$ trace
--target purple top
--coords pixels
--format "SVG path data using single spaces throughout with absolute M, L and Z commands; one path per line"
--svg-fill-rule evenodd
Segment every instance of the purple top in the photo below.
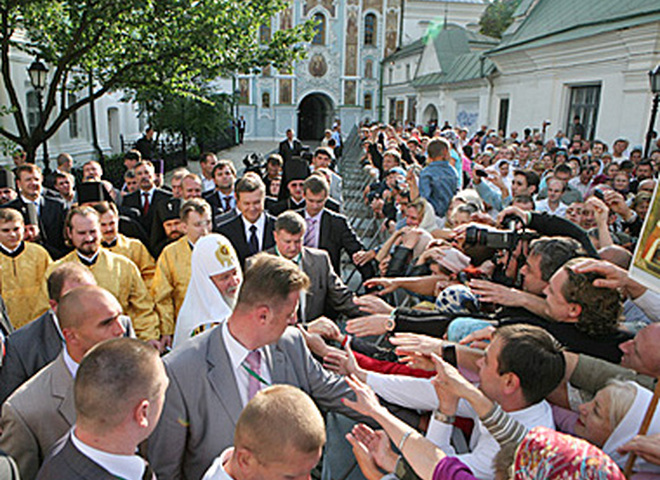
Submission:
M 436 465 L 433 475 L 432 480 L 477 480 L 469 468 L 456 457 L 446 456 Z

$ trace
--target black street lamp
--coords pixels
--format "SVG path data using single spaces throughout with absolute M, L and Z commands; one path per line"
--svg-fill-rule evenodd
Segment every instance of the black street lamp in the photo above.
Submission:
M 649 75 L 651 90 L 653 97 L 650 124 L 647 132 L 644 153 L 644 157 L 647 159 L 650 153 L 650 148 L 654 132 L 654 128 L 659 105 L 660 103 L 660 64 L 653 69 L 654 70 L 649 71 Z
M 43 92 L 47 83 L 48 68 L 38 59 L 32 62 L 28 70 L 30 82 L 37 95 L 40 123 L 43 119 Z M 44 173 L 50 173 L 48 150 L 47 140 L 44 140 L 43 153 Z M 45 123 L 44 125 L 44 131 L 45 129 Z

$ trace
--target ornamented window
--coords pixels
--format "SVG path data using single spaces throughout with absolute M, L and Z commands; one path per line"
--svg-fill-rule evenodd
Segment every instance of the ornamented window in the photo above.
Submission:
M 365 79 L 372 79 L 373 77 L 373 61 L 371 60 L 366 60 L 365 63 L 365 70 L 364 75 Z
M 259 40 L 260 44 L 264 45 L 269 43 L 271 39 L 271 30 L 270 21 L 269 19 L 268 23 L 262 24 L 259 28 Z
M 70 138 L 78 138 L 78 118 L 77 111 L 75 111 L 68 117 L 69 135 Z M 70 106 L 75 103 L 77 99 L 75 94 L 68 92 L 67 95 L 67 105 Z
M 266 92 L 262 93 L 262 108 L 265 109 L 269 109 L 271 105 L 270 94 L 269 92 Z
M 326 20 L 325 16 L 321 13 L 316 13 L 313 17 L 316 23 L 314 28 L 315 32 L 315 35 L 312 40 L 312 44 L 317 45 L 325 45 L 326 27 Z
M 570 134 L 573 130 L 573 120 L 576 116 L 580 116 L 580 122 L 584 128 L 586 139 L 593 141 L 595 135 L 597 118 L 599 106 L 601 89 L 601 85 L 587 85 L 581 86 L 570 87 L 570 96 L 568 114 L 566 118 L 565 131 Z
M 371 110 L 373 107 L 373 98 L 371 93 L 365 93 L 364 98 L 364 109 L 367 110 Z
M 369 13 L 365 16 L 364 23 L 364 45 L 367 46 L 367 45 L 374 46 L 376 45 L 377 31 L 377 23 L 375 14 Z

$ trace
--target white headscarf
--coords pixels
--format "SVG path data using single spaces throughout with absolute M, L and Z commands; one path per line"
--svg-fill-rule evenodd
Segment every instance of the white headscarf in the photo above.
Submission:
M 602 449 L 605 453 L 611 457 L 619 467 L 624 468 L 629 454 L 621 454 L 617 452 L 617 448 L 623 445 L 637 435 L 642 423 L 649 405 L 653 396 L 652 392 L 634 382 L 625 382 L 635 387 L 637 393 L 631 406 L 626 414 L 616 427 L 605 443 Z M 660 472 L 660 466 L 652 464 L 639 457 L 636 460 L 634 470 L 640 472 Z M 651 435 L 660 433 L 660 408 L 657 408 L 654 414 L 648 430 L 647 435 Z
M 210 277 L 216 275 L 224 273 L 236 268 L 242 280 L 242 272 L 236 252 L 227 238 L 219 234 L 210 234 L 199 239 L 194 247 L 191 262 L 191 279 L 181 308 L 176 323 L 173 341 L 173 349 L 186 339 L 192 336 L 194 331 L 199 327 L 206 324 L 220 322 L 226 319 L 232 313 L 232 308 L 228 305 Z

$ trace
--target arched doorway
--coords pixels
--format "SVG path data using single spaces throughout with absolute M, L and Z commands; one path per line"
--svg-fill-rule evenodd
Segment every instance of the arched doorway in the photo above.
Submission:
M 423 115 L 423 120 L 425 124 L 427 124 L 431 122 L 435 122 L 437 125 L 438 119 L 438 112 L 435 106 L 431 104 L 429 104 L 425 109 Z
M 331 128 L 334 111 L 332 100 L 327 95 L 320 93 L 313 93 L 304 97 L 300 103 L 298 109 L 298 139 L 305 140 L 320 141 L 323 137 L 325 129 Z

